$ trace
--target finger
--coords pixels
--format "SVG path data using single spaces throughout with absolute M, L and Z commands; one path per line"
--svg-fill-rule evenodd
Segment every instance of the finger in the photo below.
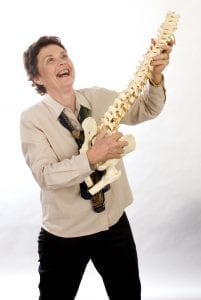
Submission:
M 168 43 L 168 45 L 172 47 L 173 46 L 176 44 L 176 40 L 170 40 Z
M 172 46 L 170 45 L 163 45 L 162 47 L 161 45 L 162 53 L 166 53 L 169 54 L 172 50 Z
M 160 66 L 165 66 L 169 64 L 169 60 L 155 60 L 157 61 L 153 61 L 152 60 L 151 65 L 156 67 L 157 65 L 157 67 Z
M 101 139 L 107 135 L 107 130 L 104 126 L 100 131 L 96 138 L 99 139 Z
M 123 134 L 119 132 L 114 132 L 116 133 L 112 134 L 112 136 L 114 139 L 114 140 L 118 141 L 123 135 Z
M 124 147 L 119 147 L 117 148 L 116 149 L 116 153 L 122 155 L 120 154 L 124 153 Z
M 163 53 L 158 55 L 157 55 L 152 58 L 153 61 L 162 60 L 168 60 L 169 59 L 169 55 L 167 53 Z
M 128 145 L 128 142 L 125 140 L 118 140 L 117 143 L 118 147 L 124 147 Z
M 121 141 L 120 143 L 120 147 L 123 148 L 128 145 L 128 142 L 126 141 Z
M 152 59 L 151 63 L 151 67 L 152 66 L 167 65 L 169 62 L 169 57 L 166 53 L 164 56 L 164 54 L 162 55 L 158 55 Z
M 119 153 L 120 155 L 124 153 L 124 148 L 123 147 L 119 149 Z
M 168 42 L 166 42 L 168 43 L 163 45 L 160 47 L 164 50 L 168 50 L 167 51 L 171 52 L 172 48 L 176 43 L 175 37 L 174 39 L 172 38 L 170 38 Z M 151 46 L 155 46 L 156 44 L 155 38 L 154 40 L 152 37 L 151 42 Z
M 168 42 L 168 45 L 172 46 L 176 44 L 176 40 L 174 34 L 172 34 Z

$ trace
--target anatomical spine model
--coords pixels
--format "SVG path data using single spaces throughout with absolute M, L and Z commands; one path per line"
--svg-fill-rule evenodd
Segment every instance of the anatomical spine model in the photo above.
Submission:
M 155 44 L 152 45 L 144 56 L 142 61 L 134 74 L 134 77 L 128 85 L 127 89 L 120 93 L 113 103 L 108 109 L 103 118 L 100 126 L 97 126 L 96 121 L 91 117 L 86 118 L 83 122 L 82 125 L 84 132 L 85 140 L 79 153 L 85 152 L 92 146 L 95 140 L 97 134 L 104 126 L 107 130 L 107 134 L 111 134 L 117 131 L 120 123 L 122 119 L 136 100 L 137 100 L 151 75 L 152 67 L 150 64 L 153 57 L 161 52 L 161 46 L 168 43 L 171 39 L 175 39 L 173 34 L 177 28 L 179 16 L 172 12 L 168 12 L 164 22 L 159 29 L 155 40 Z M 89 176 L 85 180 L 91 194 L 93 195 L 102 189 L 102 188 L 116 180 L 120 177 L 121 171 L 117 170 L 115 167 L 119 159 L 111 159 L 105 162 L 97 164 L 95 168 L 101 171 L 106 170 L 105 174 L 98 183 L 94 184 Z M 135 148 L 135 138 L 131 135 L 124 135 L 120 140 L 125 140 L 129 143 L 124 149 L 124 155 L 134 150 Z

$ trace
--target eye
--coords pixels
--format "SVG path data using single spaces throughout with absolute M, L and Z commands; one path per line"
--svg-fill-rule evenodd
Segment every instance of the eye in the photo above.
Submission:
M 46 62 L 49 63 L 53 62 L 54 60 L 54 58 L 53 57 L 49 57 Z
M 68 59 L 68 58 L 67 54 L 63 53 L 65 54 L 62 54 L 62 58 L 64 59 Z

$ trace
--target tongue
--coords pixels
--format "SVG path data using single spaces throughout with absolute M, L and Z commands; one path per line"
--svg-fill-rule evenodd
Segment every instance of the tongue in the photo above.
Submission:
M 66 76 L 68 76 L 68 73 L 65 73 L 61 74 L 56 75 L 61 78 L 61 77 Z

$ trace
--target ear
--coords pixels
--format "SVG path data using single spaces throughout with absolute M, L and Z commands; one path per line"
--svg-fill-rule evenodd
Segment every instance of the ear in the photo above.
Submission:
M 43 83 L 40 77 L 41 76 L 37 76 L 33 78 L 34 83 L 38 85 L 43 85 Z

